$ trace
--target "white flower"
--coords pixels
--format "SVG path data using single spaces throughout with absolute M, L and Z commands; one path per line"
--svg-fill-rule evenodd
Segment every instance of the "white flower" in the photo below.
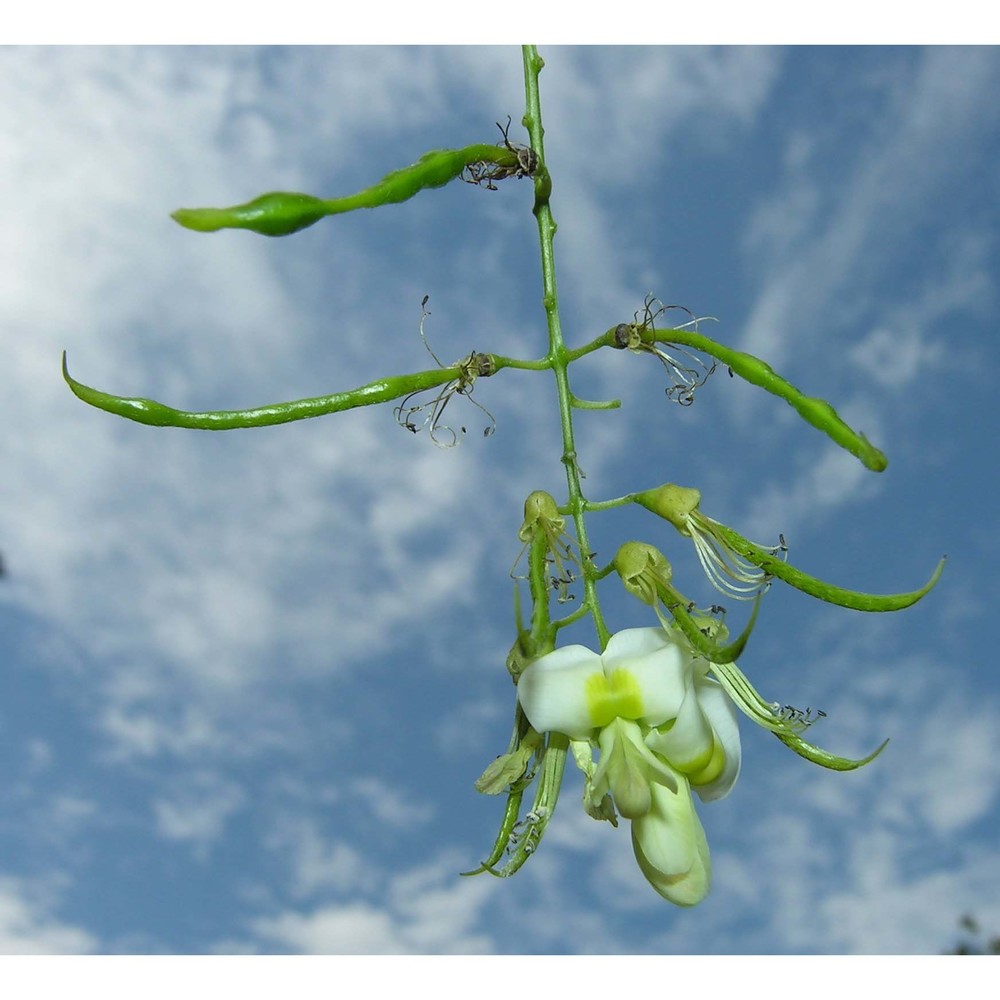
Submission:
M 695 905 L 709 889 L 710 867 L 708 847 L 691 798 L 692 787 L 704 801 L 721 798 L 730 791 L 739 773 L 741 756 L 737 718 L 731 701 L 717 681 L 707 675 L 711 665 L 693 653 L 683 636 L 661 628 L 639 628 L 614 634 L 602 655 L 578 645 L 560 648 L 531 663 L 518 679 L 518 699 L 532 727 L 539 732 L 555 731 L 600 749 L 600 757 L 595 768 L 588 753 L 575 755 L 587 775 L 587 809 L 593 816 L 607 815 L 600 804 L 609 793 L 621 814 L 632 821 L 633 848 L 642 872 L 659 894 L 680 905 Z

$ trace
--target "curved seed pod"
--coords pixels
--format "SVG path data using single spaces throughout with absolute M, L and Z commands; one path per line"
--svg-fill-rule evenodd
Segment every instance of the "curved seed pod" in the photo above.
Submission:
M 800 733 L 804 726 L 776 712 L 776 706 L 766 703 L 747 678 L 735 664 L 712 664 L 712 673 L 723 686 L 737 708 L 758 725 L 770 731 L 787 746 L 799 755 L 812 762 L 829 769 L 843 771 L 856 769 L 867 764 L 880 754 L 889 741 L 885 740 L 877 749 L 863 759 L 856 760 L 835 755 L 802 739 Z
M 914 604 L 927 594 L 936 584 L 944 568 L 946 557 L 941 559 L 931 577 L 924 586 L 915 591 L 888 595 L 871 594 L 849 590 L 829 584 L 805 573 L 771 553 L 758 547 L 724 525 L 713 521 L 713 529 L 726 543 L 736 553 L 762 569 L 765 573 L 817 598 L 836 605 L 867 612 L 885 612 L 902 610 Z
M 63 357 L 63 376 L 73 393 L 83 401 L 95 407 L 140 423 L 156 426 L 169 426 L 208 430 L 224 430 L 274 425 L 383 402 L 452 381 L 462 374 L 459 368 L 444 368 L 385 378 L 349 391 L 242 410 L 193 412 L 179 410 L 146 398 L 115 396 L 82 384 L 69 375 L 65 351 Z
M 811 762 L 832 770 L 843 771 L 854 770 L 866 765 L 876 758 L 884 750 L 888 743 L 888 738 L 869 755 L 857 760 L 838 756 L 802 740 L 798 735 L 776 732 L 776 737 L 796 753 Z
M 750 383 L 758 386 L 786 401 L 809 423 L 826 434 L 837 444 L 859 459 L 871 471 L 882 471 L 889 465 L 886 456 L 871 444 L 863 434 L 854 430 L 841 419 L 833 406 L 824 400 L 808 396 L 775 372 L 767 363 L 752 355 L 726 347 L 701 334 L 683 330 L 658 331 L 649 339 L 689 346 L 708 354 L 727 365 L 734 373 Z
M 270 192 L 244 204 L 225 208 L 182 208 L 172 213 L 172 218 L 186 228 L 202 232 L 212 232 L 228 228 L 246 229 L 268 236 L 288 235 L 312 225 L 325 216 L 406 201 L 423 189 L 440 187 L 459 177 L 466 168 L 474 164 L 494 164 L 498 169 L 491 173 L 494 179 L 504 176 L 528 176 L 524 154 L 519 160 L 518 148 L 478 144 L 455 150 L 434 150 L 425 154 L 414 164 L 389 173 L 374 185 L 353 195 L 326 200 L 295 192 Z

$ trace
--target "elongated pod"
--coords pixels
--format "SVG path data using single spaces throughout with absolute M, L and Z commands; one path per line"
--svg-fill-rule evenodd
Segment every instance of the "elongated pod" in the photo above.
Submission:
M 440 187 L 459 177 L 466 168 L 474 164 L 493 164 L 497 169 L 490 174 L 494 179 L 504 176 L 530 176 L 523 164 L 532 162 L 514 147 L 477 144 L 455 150 L 432 150 L 411 165 L 391 172 L 375 184 L 353 195 L 324 200 L 310 195 L 292 192 L 273 192 L 262 195 L 247 203 L 226 208 L 180 208 L 171 215 L 179 224 L 195 231 L 211 232 L 227 228 L 247 229 L 268 236 L 284 236 L 308 227 L 326 216 L 406 201 L 423 189 Z
M 227 430 L 280 424 L 388 401 L 461 378 L 463 370 L 457 367 L 431 370 L 384 378 L 345 392 L 239 410 L 193 412 L 179 410 L 146 398 L 116 396 L 85 385 L 74 379 L 68 372 L 66 352 L 63 356 L 63 376 L 73 393 L 83 401 L 95 407 L 140 423 L 156 426 L 167 426 L 209 430 Z
M 701 334 L 684 330 L 663 330 L 652 333 L 642 333 L 643 340 L 682 344 L 704 352 L 724 363 L 738 376 L 785 400 L 810 424 L 826 433 L 834 442 L 859 459 L 871 471 L 882 471 L 889 465 L 886 456 L 869 442 L 865 436 L 845 423 L 831 404 L 822 399 L 808 396 L 777 373 L 764 361 L 750 354 L 724 346 Z

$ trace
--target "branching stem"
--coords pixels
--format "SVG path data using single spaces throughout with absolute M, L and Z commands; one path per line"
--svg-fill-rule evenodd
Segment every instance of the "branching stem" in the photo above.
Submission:
M 584 587 L 583 605 L 591 612 L 602 650 L 608 644 L 610 634 L 604 621 L 597 596 L 595 568 L 591 559 L 584 514 L 587 506 L 581 483 L 582 476 L 574 443 L 573 412 L 575 397 L 570 388 L 567 368 L 573 358 L 564 341 L 560 323 L 553 243 L 557 228 L 550 206 L 551 182 L 545 163 L 539 83 L 539 75 L 544 64 L 535 46 L 522 47 L 525 80 L 526 110 L 523 123 L 529 134 L 531 147 L 538 156 L 540 165 L 534 176 L 535 200 L 533 211 L 537 221 L 540 245 L 543 286 L 542 301 L 546 316 L 549 344 L 547 362 L 555 376 L 563 444 L 562 462 L 565 466 L 568 490 L 567 512 L 572 516 L 581 555 L 581 565 Z

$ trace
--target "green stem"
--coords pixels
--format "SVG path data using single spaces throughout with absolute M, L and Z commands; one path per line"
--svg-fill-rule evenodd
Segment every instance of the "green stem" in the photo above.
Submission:
M 504 368 L 512 368 L 522 370 L 527 370 L 540 371 L 549 369 L 552 365 L 548 357 L 535 360 L 527 360 L 512 358 L 500 355 L 492 354 L 490 356 L 493 360 L 497 370 Z
M 539 82 L 539 75 L 544 63 L 534 46 L 522 46 L 526 99 L 526 112 L 523 123 L 529 134 L 531 147 L 539 157 L 539 167 L 534 176 L 535 200 L 533 211 L 538 224 L 543 282 L 543 306 L 545 310 L 549 340 L 548 360 L 556 380 L 563 442 L 562 461 L 566 470 L 568 490 L 568 509 L 572 516 L 580 549 L 585 594 L 582 602 L 590 609 L 602 650 L 607 645 L 610 635 L 602 615 L 597 594 L 594 567 L 590 557 L 584 514 L 586 508 L 574 439 L 572 413 L 574 397 L 569 385 L 568 366 L 571 359 L 563 338 L 559 316 L 553 242 L 557 227 L 550 206 L 551 182 L 545 163 Z
M 586 509 L 589 511 L 598 511 L 612 509 L 630 504 L 635 502 L 635 494 L 628 494 L 620 497 L 603 501 L 586 501 Z

